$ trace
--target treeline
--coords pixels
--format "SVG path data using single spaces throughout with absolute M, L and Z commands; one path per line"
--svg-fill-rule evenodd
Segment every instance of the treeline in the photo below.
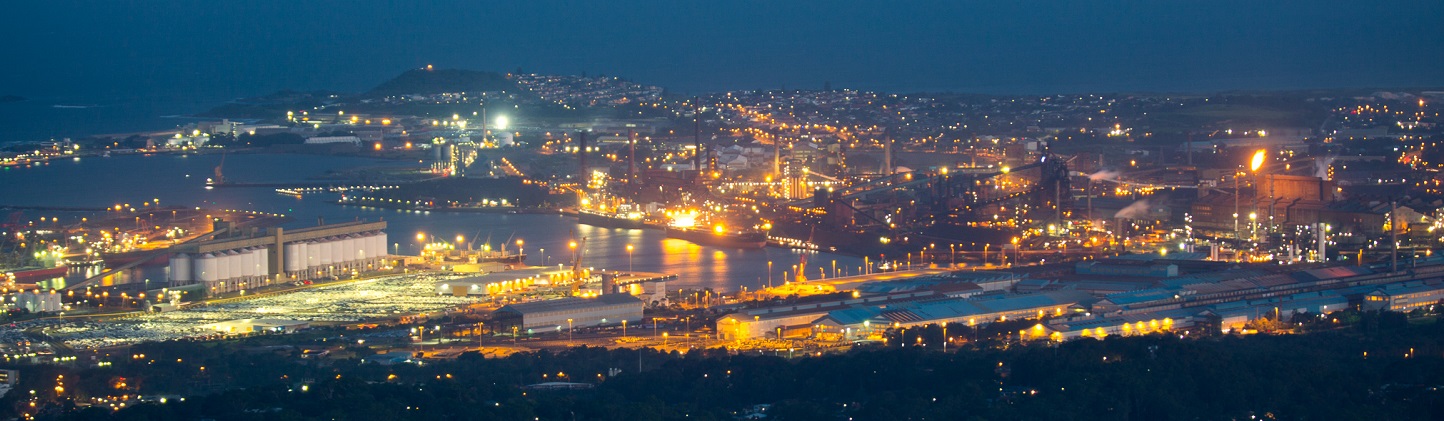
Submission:
M 144 393 L 201 394 L 218 385 L 229 390 L 162 404 L 144 404 L 116 412 L 95 408 L 54 415 L 52 419 L 209 419 L 226 420 L 375 419 L 726 420 L 756 404 L 771 404 L 771 419 L 946 420 L 991 419 L 1444 419 L 1444 324 L 1410 325 L 1384 322 L 1365 329 L 1344 328 L 1315 334 L 1181 339 L 1175 336 L 1126 337 L 938 352 L 938 346 L 868 347 L 841 354 L 786 358 L 761 353 L 736 355 L 718 351 L 664 354 L 648 350 L 575 349 L 559 353 L 538 352 L 491 360 L 469 353 L 453 361 L 383 366 L 352 359 L 327 362 L 299 358 L 299 351 L 247 352 L 238 347 L 191 343 L 150 344 L 134 349 L 146 358 L 121 360 L 114 367 L 65 373 L 83 390 L 114 390 L 115 378 L 124 378 Z M 550 380 L 595 384 L 593 390 L 527 391 L 521 386 Z M 53 380 L 55 373 L 28 369 L 25 374 Z M 30 387 L 47 388 L 45 382 L 32 378 Z

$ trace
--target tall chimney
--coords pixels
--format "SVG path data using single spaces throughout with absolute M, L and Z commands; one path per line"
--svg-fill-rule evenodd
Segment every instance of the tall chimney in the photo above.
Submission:
M 887 128 L 885 131 L 883 143 L 884 153 L 884 158 L 880 172 L 884 175 L 890 175 L 893 173 L 892 154 L 892 145 L 893 141 L 892 137 L 891 128 Z

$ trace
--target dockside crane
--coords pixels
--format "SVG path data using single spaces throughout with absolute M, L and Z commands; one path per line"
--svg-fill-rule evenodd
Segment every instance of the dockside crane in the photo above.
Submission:
M 579 291 L 580 287 L 584 280 L 581 265 L 584 256 L 587 237 L 583 236 L 580 240 L 575 243 L 575 255 L 572 263 L 571 272 L 572 279 L 571 290 L 574 296 Z

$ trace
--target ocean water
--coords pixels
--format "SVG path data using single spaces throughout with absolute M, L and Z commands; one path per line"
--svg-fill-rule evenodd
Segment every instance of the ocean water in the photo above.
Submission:
M 197 98 L 189 97 L 167 98 L 106 98 L 52 97 L 48 98 L 28 98 L 22 101 L 0 103 L 0 142 L 57 140 L 95 135 L 170 130 L 194 121 L 189 115 L 207 110 L 227 100 L 223 98 Z

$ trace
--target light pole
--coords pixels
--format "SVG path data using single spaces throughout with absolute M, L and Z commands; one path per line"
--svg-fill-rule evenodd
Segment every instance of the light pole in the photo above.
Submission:
M 623 338 L 627 337 L 626 331 L 627 325 L 627 320 L 623 319 L 621 323 L 622 324 L 623 334 Z
M 568 325 L 568 333 L 569 339 L 568 344 L 569 346 L 573 345 L 573 319 L 569 318 L 567 319 Z
M 768 287 L 771 288 L 772 286 L 773 279 L 772 270 L 773 263 L 770 259 L 767 263 L 768 269 Z
M 634 247 L 631 243 L 626 245 L 626 250 L 628 254 L 629 264 L 629 272 L 634 272 L 633 259 L 633 255 Z
M 524 256 L 524 251 L 523 247 L 525 242 L 521 239 L 517 239 L 516 244 L 518 248 L 518 255 Z M 523 256 L 523 260 L 524 262 L 524 258 Z

